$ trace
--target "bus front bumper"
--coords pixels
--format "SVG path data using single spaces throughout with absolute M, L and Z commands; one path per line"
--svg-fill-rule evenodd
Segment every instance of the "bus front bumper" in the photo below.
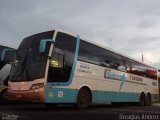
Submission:
M 29 102 L 33 102 L 44 103 L 45 99 L 45 89 L 44 88 L 40 88 L 40 89 L 31 90 L 25 91 L 15 90 L 17 91 L 13 90 L 10 90 L 9 88 L 8 92 L 9 100 L 14 101 Z

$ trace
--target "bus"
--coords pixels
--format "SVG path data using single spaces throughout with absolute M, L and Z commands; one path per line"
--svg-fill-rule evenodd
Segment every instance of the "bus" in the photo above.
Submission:
M 159 88 L 159 96 L 160 96 L 160 70 L 158 70 L 158 76 Z M 159 97 L 159 101 L 160 101 L 160 97 Z
M 10 74 L 11 65 L 4 61 L 5 60 L 0 59 L 0 101 L 1 103 L 8 102 L 7 88 L 8 84 L 9 72 Z M 8 47 L 0 45 L 0 57 L 2 55 L 5 50 L 13 50 L 13 48 Z
M 65 104 L 70 103 L 75 104 L 79 108 L 87 108 L 90 104 L 95 103 L 117 103 L 134 102 L 138 103 L 142 106 L 146 105 L 150 106 L 152 102 L 158 101 L 159 97 L 158 88 L 158 84 L 157 69 L 133 59 L 125 55 L 119 53 L 109 48 L 102 46 L 80 37 L 79 35 L 73 34 L 59 30 L 53 30 L 30 36 L 24 39 L 19 46 L 18 51 L 19 57 L 14 60 L 18 61 L 17 65 L 12 67 L 9 80 L 8 87 L 9 100 L 43 103 L 48 106 L 54 106 L 61 103 Z

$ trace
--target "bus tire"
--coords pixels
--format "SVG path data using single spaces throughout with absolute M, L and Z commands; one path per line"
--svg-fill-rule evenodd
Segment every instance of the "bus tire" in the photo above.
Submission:
M 146 106 L 150 106 L 152 102 L 150 93 L 149 92 L 146 96 L 146 101 L 145 99 L 146 105 Z
M 91 102 L 91 93 L 88 89 L 84 88 L 81 88 L 78 93 L 77 97 L 77 101 L 76 105 L 78 109 L 84 109 L 88 107 Z
M 145 94 L 143 92 L 140 94 L 139 103 L 140 106 L 144 106 L 145 104 Z
M 0 102 L 3 103 L 8 103 L 9 99 L 8 101 L 8 94 L 7 89 L 4 89 L 0 94 Z

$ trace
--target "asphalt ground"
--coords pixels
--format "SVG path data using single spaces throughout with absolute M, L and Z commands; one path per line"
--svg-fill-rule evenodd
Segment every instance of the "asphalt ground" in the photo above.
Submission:
M 93 105 L 86 109 L 79 110 L 73 105 L 59 105 L 56 107 L 49 109 L 44 105 L 42 104 L 36 104 L 22 103 L 14 104 L 1 104 L 0 107 L 0 119 L 3 120 L 160 120 L 160 104 L 156 103 L 151 106 L 147 106 L 143 107 L 136 105 Z

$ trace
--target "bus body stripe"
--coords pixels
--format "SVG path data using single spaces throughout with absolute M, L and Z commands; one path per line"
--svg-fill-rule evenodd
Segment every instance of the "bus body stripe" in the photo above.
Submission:
M 112 91 L 93 91 L 92 89 L 91 93 L 92 91 L 92 103 L 98 103 L 115 102 L 139 102 L 139 99 L 140 93 L 123 92 L 119 92 L 119 91 L 113 93 Z M 55 88 L 53 89 L 48 94 L 48 100 L 45 102 L 50 103 L 76 103 L 77 93 L 78 95 L 78 90 L 73 89 L 69 88 Z M 152 98 L 152 102 L 157 101 L 159 96 L 158 94 L 151 94 Z
M 75 53 L 74 60 L 71 72 L 67 86 L 68 85 L 70 85 L 73 79 L 74 74 L 77 61 L 79 50 L 80 41 L 80 37 L 81 36 L 77 35 L 77 40 Z

